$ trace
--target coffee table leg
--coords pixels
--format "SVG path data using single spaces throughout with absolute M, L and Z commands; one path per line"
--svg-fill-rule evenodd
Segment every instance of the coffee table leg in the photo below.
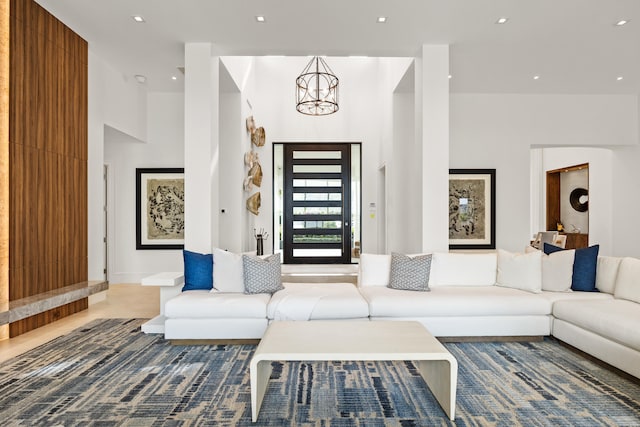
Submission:
M 418 368 L 425 381 L 442 408 L 452 421 L 455 419 L 456 392 L 457 388 L 457 380 L 458 364 L 454 357 L 449 360 L 428 360 L 418 361 Z
M 268 384 L 272 368 L 270 360 L 255 360 L 255 358 L 250 361 L 250 382 L 251 394 L 252 416 L 252 422 L 256 422 L 257 420 L 260 409 Z

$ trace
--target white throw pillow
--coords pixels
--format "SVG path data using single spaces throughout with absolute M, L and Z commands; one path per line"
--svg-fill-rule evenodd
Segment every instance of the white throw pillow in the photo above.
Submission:
M 213 288 L 212 292 L 216 291 L 226 293 L 243 293 L 245 292 L 242 254 L 237 254 L 216 248 L 213 251 Z
M 604 292 L 610 294 L 614 293 L 616 281 L 620 264 L 623 258 L 621 257 L 599 256 L 597 262 L 596 283 L 596 287 L 600 292 Z
M 573 267 L 575 255 L 575 250 L 568 250 L 560 251 L 547 255 L 542 253 L 542 290 L 556 292 L 570 292 L 571 288 L 573 273 Z
M 542 270 L 541 266 L 542 252 L 538 251 L 526 254 L 512 253 L 498 248 L 497 265 L 497 285 L 500 286 L 523 290 L 535 293 L 540 293 L 542 286 Z
M 369 254 L 363 253 L 360 257 L 359 268 L 358 287 L 377 286 L 388 286 L 390 274 L 391 255 L 385 254 Z
M 444 253 L 442 252 L 433 254 L 430 282 L 430 287 L 447 286 L 490 286 L 496 284 L 496 271 L 497 257 L 495 253 L 478 253 L 474 254 L 456 253 Z
M 640 259 L 626 257 L 622 259 L 619 267 L 617 276 L 614 294 L 615 298 L 623 299 L 640 303 Z

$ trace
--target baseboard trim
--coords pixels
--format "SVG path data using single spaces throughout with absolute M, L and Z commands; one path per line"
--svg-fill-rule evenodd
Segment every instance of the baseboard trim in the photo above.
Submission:
M 463 336 L 459 337 L 436 337 L 439 341 L 444 343 L 465 342 L 539 342 L 544 340 L 544 336 Z
M 170 341 L 171 345 L 257 345 L 260 341 L 260 339 L 173 339 L 168 341 Z

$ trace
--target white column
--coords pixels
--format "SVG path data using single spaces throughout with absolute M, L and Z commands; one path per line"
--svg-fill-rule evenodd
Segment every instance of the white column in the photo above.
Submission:
M 218 152 L 219 138 L 218 134 L 219 58 L 212 56 L 212 45 L 208 43 L 185 43 L 185 88 L 184 92 L 185 114 L 185 249 L 203 253 L 210 253 L 213 247 L 217 245 L 218 227 L 218 174 Z
M 530 231 L 529 235 L 531 236 L 539 231 L 546 229 L 546 175 L 543 164 L 544 156 L 544 152 L 542 148 L 533 148 L 529 150 L 530 154 Z
M 87 210 L 88 216 L 88 280 L 103 280 L 105 276 L 105 245 L 104 241 L 105 233 L 105 194 L 103 170 L 104 166 L 104 133 L 105 111 L 104 107 L 105 99 L 105 77 L 103 65 L 96 56 L 89 51 L 88 56 L 88 154 L 87 176 L 88 204 Z
M 416 61 L 417 84 L 416 89 L 422 104 L 416 106 L 417 117 L 422 123 L 422 245 L 423 251 L 448 251 L 448 185 L 449 149 L 449 45 L 423 45 L 422 54 L 422 61 Z M 421 94 L 419 88 L 421 82 L 422 87 Z

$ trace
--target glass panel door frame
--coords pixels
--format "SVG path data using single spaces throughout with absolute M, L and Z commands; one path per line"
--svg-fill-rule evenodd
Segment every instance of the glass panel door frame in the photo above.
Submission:
M 273 143 L 273 201 L 273 253 L 281 252 L 284 263 L 348 263 L 357 262 L 361 244 L 361 143 L 277 143 Z M 285 220 L 285 205 L 287 197 L 291 202 L 291 211 Z M 289 167 L 289 178 L 292 185 L 287 189 L 285 183 L 285 171 Z M 285 248 L 285 238 L 294 239 L 298 242 Z M 294 168 L 297 185 L 293 185 L 293 176 Z M 314 181 L 320 176 L 324 181 Z M 293 256 L 293 246 L 298 254 Z M 294 148 L 297 158 L 293 159 Z M 289 159 L 285 166 L 285 158 Z M 308 256 L 303 252 L 309 252 Z

